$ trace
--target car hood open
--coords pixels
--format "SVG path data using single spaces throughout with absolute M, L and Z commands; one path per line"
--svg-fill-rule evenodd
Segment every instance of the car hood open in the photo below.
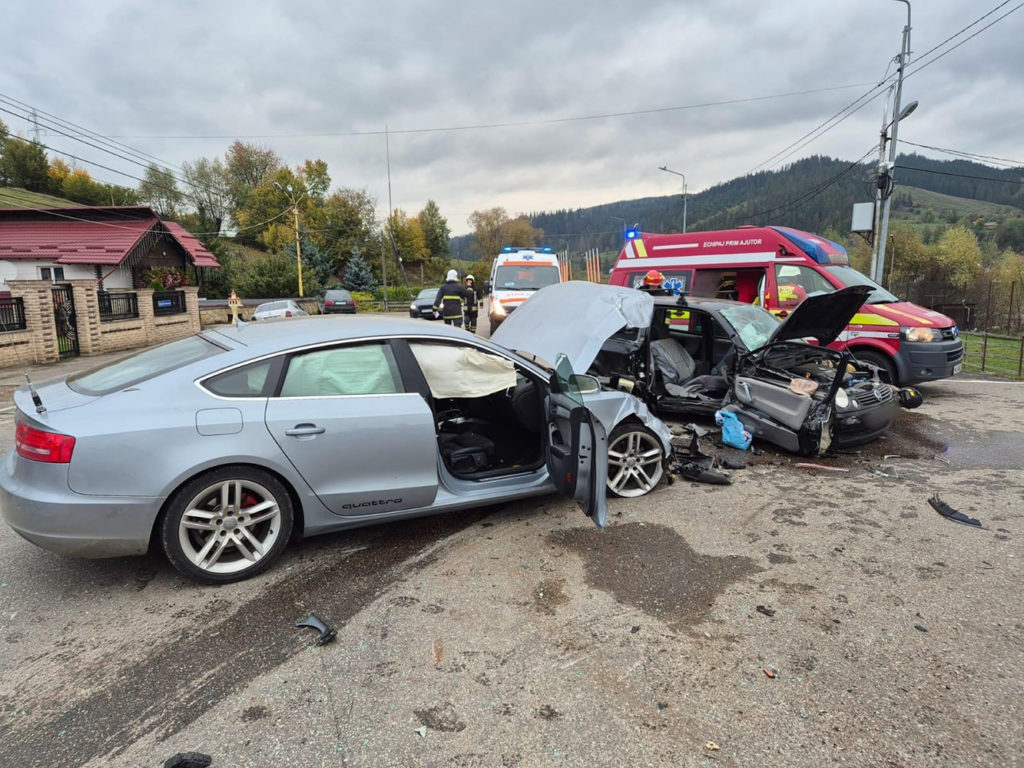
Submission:
M 821 346 L 826 346 L 836 340 L 859 310 L 872 290 L 869 286 L 852 286 L 831 293 L 808 296 L 793 310 L 774 333 L 766 346 L 781 341 L 800 339 L 809 337 L 817 339 Z
M 491 336 L 492 341 L 506 348 L 530 353 L 553 365 L 560 353 L 565 354 L 576 373 L 585 373 L 593 362 L 605 341 L 623 327 L 645 328 L 651 324 L 654 302 L 650 295 L 638 290 L 579 281 L 569 281 L 548 286 L 536 292 L 510 315 Z

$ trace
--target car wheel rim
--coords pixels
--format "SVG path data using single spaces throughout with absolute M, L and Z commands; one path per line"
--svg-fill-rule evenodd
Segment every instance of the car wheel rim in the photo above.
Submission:
M 209 573 L 225 574 L 236 573 L 255 565 L 269 553 L 280 536 L 281 526 L 281 513 L 278 501 L 268 489 L 254 482 L 234 479 L 212 484 L 194 496 L 187 505 L 179 524 L 179 542 L 185 555 L 193 565 Z
M 614 440 L 608 450 L 609 463 L 608 478 L 608 487 L 614 494 L 625 497 L 632 497 L 644 495 L 654 488 L 660 481 L 663 473 L 662 458 L 662 447 L 652 435 L 642 431 L 626 432 Z

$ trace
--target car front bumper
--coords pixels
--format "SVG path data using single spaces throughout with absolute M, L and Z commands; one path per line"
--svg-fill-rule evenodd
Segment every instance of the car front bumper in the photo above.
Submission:
M 67 487 L 68 464 L 46 464 L 22 459 L 12 450 L 0 466 L 0 512 L 8 525 L 23 538 L 42 548 L 59 554 L 89 558 L 100 558 L 144 554 L 148 549 L 153 525 L 162 504 L 163 498 L 145 497 L 107 497 L 76 494 Z
M 899 399 L 895 394 L 891 399 L 854 409 L 846 409 L 836 412 L 833 445 L 843 448 L 865 444 L 877 438 L 886 432 L 899 411 Z
M 959 371 L 964 359 L 964 349 L 961 340 L 957 339 L 936 342 L 913 342 L 901 341 L 895 360 L 897 365 L 901 385 L 908 385 L 951 377 Z

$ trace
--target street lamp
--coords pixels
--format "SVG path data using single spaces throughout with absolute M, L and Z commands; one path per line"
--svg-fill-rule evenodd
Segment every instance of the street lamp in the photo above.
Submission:
M 876 213 L 880 219 L 880 227 L 875 230 L 875 244 L 876 252 L 872 259 L 872 280 L 881 285 L 883 280 L 887 233 L 897 149 L 897 135 L 900 121 L 915 110 L 918 102 L 913 102 L 901 111 L 900 106 L 904 73 L 909 59 L 911 24 L 911 6 L 909 0 L 896 0 L 907 5 L 907 21 L 903 30 L 901 51 L 897 58 L 897 78 L 893 108 L 894 117 L 891 123 L 886 124 L 884 115 L 880 143 L 880 161 L 878 191 L 876 197 L 876 207 L 884 200 L 881 211 Z M 886 140 L 891 141 L 887 165 L 883 160 Z M 890 124 L 892 128 L 891 140 L 887 136 L 887 130 Z
M 678 172 L 670 169 L 665 166 L 662 166 L 658 169 L 666 172 L 682 177 L 683 215 L 682 228 L 682 232 L 685 233 L 687 229 L 687 193 L 686 178 L 684 173 Z
M 302 263 L 302 259 L 299 226 L 299 215 L 297 201 L 291 184 L 282 186 L 279 182 L 275 181 L 273 183 L 278 189 L 287 194 L 292 205 L 294 217 L 294 223 L 295 239 L 297 259 L 298 283 L 298 290 L 300 299 L 304 296 L 303 286 Z

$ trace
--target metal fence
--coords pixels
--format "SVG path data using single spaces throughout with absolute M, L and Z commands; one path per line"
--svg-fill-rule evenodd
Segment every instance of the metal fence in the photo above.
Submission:
M 108 322 L 120 320 L 138 318 L 139 314 L 137 293 L 131 292 L 119 292 L 113 293 L 105 291 L 98 291 L 97 295 L 101 322 Z
M 158 316 L 185 313 L 187 310 L 186 306 L 185 293 L 181 291 L 159 291 L 153 293 L 153 307 L 154 315 Z
M 965 371 L 979 371 L 1012 378 L 1024 378 L 1024 336 L 1011 336 L 983 333 L 961 333 L 961 338 L 965 347 Z
M 0 332 L 5 332 L 26 329 L 26 322 L 23 299 L 20 297 L 9 297 L 5 298 L 0 298 Z
M 0 299 L 0 332 L 9 331 L 24 331 L 26 327 L 25 322 L 25 301 L 19 296 L 14 296 Z

